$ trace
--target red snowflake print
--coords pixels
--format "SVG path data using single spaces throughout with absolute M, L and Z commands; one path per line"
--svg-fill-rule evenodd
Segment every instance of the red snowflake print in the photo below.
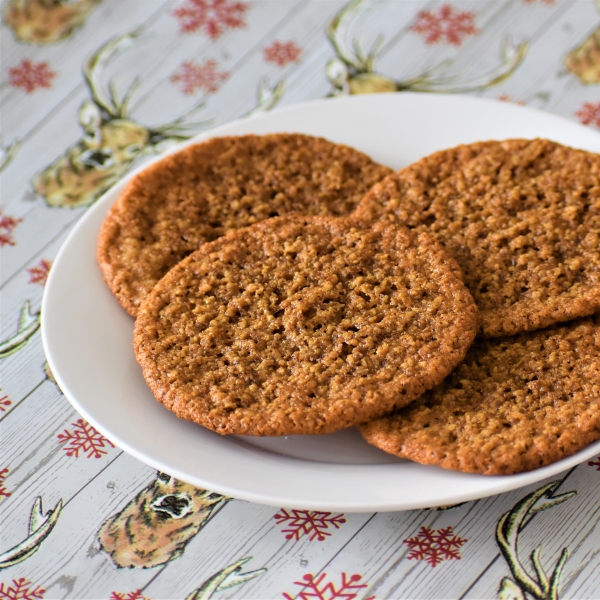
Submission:
M 362 578 L 360 574 L 354 574 L 348 577 L 347 573 L 342 573 L 340 586 L 337 589 L 333 582 L 323 582 L 326 578 L 327 573 L 323 573 L 317 577 L 311 574 L 306 574 L 302 577 L 303 581 L 297 581 L 293 584 L 302 586 L 303 588 L 296 597 L 297 600 L 334 600 L 338 599 L 351 600 L 355 599 L 358 595 L 358 591 L 367 587 L 367 584 L 363 584 L 359 583 Z M 283 592 L 283 597 L 287 600 L 292 600 L 292 596 Z M 373 595 L 365 600 L 375 600 Z
M 474 24 L 475 13 L 467 11 L 459 12 L 454 9 L 450 4 L 443 4 L 436 13 L 429 11 L 419 11 L 416 22 L 409 28 L 414 32 L 423 35 L 426 43 L 431 44 L 442 42 L 446 42 L 456 46 L 460 46 L 466 37 L 480 33 Z
M 588 464 L 590 466 L 595 466 L 596 468 L 596 470 L 600 471 L 600 456 L 594 461 L 589 461 Z
M 278 524 L 285 523 L 290 528 L 281 530 L 286 534 L 286 539 L 293 539 L 297 541 L 304 535 L 310 535 L 309 541 L 315 540 L 322 541 L 332 534 L 325 530 L 332 526 L 339 530 L 341 524 L 346 523 L 346 520 L 343 514 L 334 514 L 330 512 L 326 512 L 299 510 L 293 510 L 290 512 L 282 508 L 279 513 L 275 514 L 274 518 Z
M 107 446 L 114 448 L 113 444 L 88 423 L 83 419 L 79 419 L 74 423 L 72 423 L 73 431 L 65 429 L 64 433 L 58 434 L 58 441 L 68 443 L 63 448 L 68 456 L 79 457 L 80 453 L 87 453 L 87 458 L 99 458 L 103 455 L 107 454 L 107 450 L 103 449 Z
M 216 69 L 218 63 L 212 59 L 201 65 L 196 64 L 190 61 L 183 62 L 180 68 L 180 71 L 171 76 L 172 83 L 182 83 L 182 92 L 187 95 L 195 93 L 197 89 L 201 89 L 208 93 L 215 93 L 218 89 L 220 83 L 228 79 L 229 74 L 225 72 L 218 72 Z
M 293 41 L 286 42 L 274 41 L 271 45 L 263 49 L 263 55 L 266 62 L 274 63 L 281 67 L 282 67 L 290 63 L 298 62 L 302 51 L 300 47 L 296 45 Z
M 13 579 L 12 584 L 8 587 L 9 584 L 0 583 L 0 600 L 38 600 L 43 598 L 46 590 L 38 586 L 34 588 L 30 587 L 33 583 L 23 578 Z
M 244 28 L 246 24 L 243 18 L 249 7 L 248 3 L 229 0 L 188 0 L 187 4 L 173 11 L 174 16 L 180 20 L 180 32 L 185 33 L 192 33 L 200 30 L 214 40 L 218 38 L 228 29 Z
M 11 493 L 7 491 L 6 487 L 4 486 L 4 482 L 9 472 L 9 468 L 3 468 L 0 472 L 0 497 L 10 497 Z
M 127 593 L 113 592 L 111 594 L 109 600 L 150 600 L 144 596 L 141 589 L 139 589 L 132 592 Z
M 585 102 L 579 110 L 574 113 L 578 118 L 581 123 L 587 125 L 594 125 L 600 128 L 600 102 L 593 103 L 591 102 Z
M 19 65 L 9 69 L 9 83 L 13 88 L 23 88 L 27 94 L 31 93 L 40 88 L 51 88 L 53 80 L 57 73 L 49 69 L 47 62 L 34 63 L 27 59 L 23 59 Z
M 457 537 L 453 532 L 452 526 L 446 528 L 437 530 L 426 527 L 421 527 L 417 536 L 403 541 L 412 549 L 407 558 L 409 559 L 424 560 L 434 567 L 441 562 L 445 560 L 456 559 L 461 559 L 459 548 L 468 540 Z
M 42 259 L 38 265 L 27 269 L 27 270 L 30 275 L 29 283 L 38 284 L 44 286 L 47 280 L 47 279 L 52 263 L 53 262 Z
M 8 245 L 13 246 L 16 244 L 12 236 L 12 232 L 14 229 L 22 220 L 21 218 L 16 218 L 5 215 L 4 216 L 0 210 L 0 247 Z
M 5 396 L 0 397 L 0 412 L 5 412 L 7 408 L 3 408 L 9 406 L 13 403 L 12 402 L 7 395 L 3 395 Z

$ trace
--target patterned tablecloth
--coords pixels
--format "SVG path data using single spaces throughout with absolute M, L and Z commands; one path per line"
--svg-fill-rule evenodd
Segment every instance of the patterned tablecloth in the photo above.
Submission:
M 404 0 L 7 0 L 2 4 L 1 79 L 2 125 L 0 243 L 2 250 L 0 453 L 0 599 L 287 598 L 311 599 L 398 598 L 600 598 L 600 456 L 545 482 L 502 495 L 443 509 L 371 514 L 345 514 L 273 508 L 221 497 L 158 473 L 116 448 L 75 412 L 55 383 L 46 364 L 40 337 L 40 304 L 46 278 L 62 242 L 87 209 L 111 185 L 142 160 L 198 132 L 252 112 L 327 96 L 369 92 L 438 91 L 469 93 L 540 108 L 600 128 L 600 4 L 587 0 L 416 1 Z

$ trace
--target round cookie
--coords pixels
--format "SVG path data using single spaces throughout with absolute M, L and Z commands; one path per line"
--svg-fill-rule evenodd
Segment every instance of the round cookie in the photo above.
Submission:
M 193 421 L 222 434 L 279 435 L 328 433 L 378 417 L 413 400 L 438 383 L 462 360 L 477 331 L 476 305 L 461 280 L 457 266 L 432 236 L 383 222 L 370 227 L 348 218 L 290 216 L 275 218 L 230 233 L 202 247 L 178 264 L 155 286 L 141 306 L 135 326 L 134 349 L 145 378 L 157 399 L 181 418 Z
M 421 463 L 435 465 L 448 469 L 491 475 L 507 475 L 531 470 L 555 462 L 580 450 L 600 437 L 600 314 L 566 324 L 509 338 L 476 341 L 468 352 L 464 362 L 455 369 L 443 383 L 425 394 L 411 405 L 392 414 L 361 426 L 361 433 L 368 442 L 389 453 Z
M 473 295 L 480 312 L 480 333 L 487 337 L 517 334 L 592 314 L 600 308 L 600 155 L 565 147 L 551 141 L 538 139 L 479 142 L 435 153 L 390 176 L 373 188 L 360 203 L 355 213 L 362 218 L 377 219 L 392 214 L 410 227 L 420 231 L 431 231 L 462 268 L 466 285 Z
M 151 165 L 130 181 L 111 209 L 100 233 L 97 255 L 105 280 L 121 304 L 132 316 L 136 316 L 141 301 L 167 271 L 202 244 L 215 239 L 228 232 L 271 217 L 291 214 L 345 216 L 352 212 L 364 194 L 372 185 L 392 172 L 389 168 L 375 163 L 367 156 L 347 146 L 335 144 L 321 138 L 297 134 L 272 134 L 263 136 L 220 137 L 188 147 Z

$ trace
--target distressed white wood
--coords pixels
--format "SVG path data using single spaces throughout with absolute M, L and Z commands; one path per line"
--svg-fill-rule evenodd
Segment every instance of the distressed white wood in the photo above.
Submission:
M 499 85 L 499 93 L 507 94 L 516 101 L 521 100 L 531 104 L 538 94 L 543 94 L 545 98 L 533 105 L 575 120 L 574 110 L 578 109 L 583 102 L 583 97 L 578 94 L 576 105 L 572 101 L 563 105 L 565 96 L 569 96 L 569 90 L 574 88 L 580 92 L 593 91 L 594 86 L 584 86 L 575 75 L 567 71 L 563 63 L 566 54 L 580 44 L 590 32 L 590 23 L 600 24 L 600 14 L 591 2 L 567 2 L 560 6 L 561 19 L 549 14 L 546 18 L 547 24 L 530 36 L 531 44 L 527 57 L 513 77 Z M 483 95 L 495 97 L 491 89 Z
M 527 526 L 520 537 L 520 554 L 523 563 L 529 571 L 533 573 L 529 557 L 534 548 L 543 543 L 541 558 L 549 573 L 551 572 L 563 548 L 568 547 L 571 555 L 564 567 L 561 590 L 564 597 L 590 597 L 565 592 L 572 587 L 589 586 L 593 581 L 600 590 L 600 573 L 588 573 L 583 578 L 579 572 L 596 560 L 600 545 L 598 534 L 600 519 L 600 506 L 598 502 L 598 485 L 600 481 L 599 473 L 585 463 L 574 470 L 557 489 L 556 494 L 563 493 L 574 490 L 578 494 L 563 503 L 538 514 Z M 494 563 L 468 592 L 467 598 L 487 597 L 494 593 L 502 578 L 510 575 L 508 566 L 502 558 L 498 558 Z M 527 489 L 512 492 L 519 498 L 526 496 Z M 541 486 L 534 485 L 533 490 Z M 496 554 L 500 555 L 497 546 Z
M 5 281 L 0 290 L 2 297 L 0 308 L 0 340 L 7 340 L 16 332 L 21 309 L 25 300 L 29 301 L 33 313 L 37 313 L 40 308 L 44 286 L 30 282 L 30 275 L 28 269 L 39 265 L 42 259 L 52 261 L 66 237 L 70 226 L 65 229 L 59 230 L 58 234 L 12 277 Z M 47 377 L 43 370 L 45 359 L 38 329 L 31 337 L 25 347 L 0 361 L 0 376 L 3 393 L 9 395 L 12 405 L 5 408 L 7 412 L 11 410 Z M 0 418 L 7 413 L 0 412 Z
M 353 514 L 345 515 L 347 522 L 341 525 L 339 529 L 329 528 L 332 533 L 331 537 L 321 542 L 302 536 L 299 541 L 287 540 L 281 530 L 287 528 L 284 524 L 278 525 L 273 517 L 279 510 L 249 503 L 236 501 L 226 506 L 189 545 L 185 555 L 154 580 L 147 590 L 150 597 L 165 597 L 170 593 L 177 597 L 188 593 L 186 586 L 188 581 L 197 581 L 199 586 L 202 580 L 237 560 L 250 556 L 254 558 L 245 569 L 268 568 L 267 572 L 256 579 L 245 584 L 244 588 L 227 590 L 222 593 L 222 598 L 253 598 L 280 597 L 286 582 L 292 582 L 305 573 L 318 568 L 347 543 L 371 516 L 366 514 Z
M 6 107 L 3 111 L 3 135 L 8 139 L 18 138 L 24 139 L 38 123 L 65 101 L 75 88 L 80 88 L 83 82 L 82 69 L 82 60 L 92 53 L 113 35 L 141 26 L 145 28 L 161 17 L 169 5 L 162 0 L 142 3 L 129 1 L 117 3 L 102 3 L 91 12 L 87 21 L 72 37 L 60 43 L 41 46 L 19 44 L 7 33 L 8 27 L 4 25 L 2 31 L 2 49 L 7 46 L 7 51 L 3 58 L 3 65 L 14 66 L 19 64 L 21 58 L 27 58 L 33 62 L 46 61 L 51 71 L 58 73 L 52 81 L 52 88 L 39 90 L 30 95 L 21 89 L 14 89 L 8 85 L 8 73 L 4 69 L 0 83 L 0 102 Z M 113 23 L 118 23 L 118 27 L 106 27 L 114 19 Z M 38 98 L 33 98 L 38 94 L 42 95 Z M 40 101 L 43 95 L 44 101 Z
M 72 423 L 80 418 L 53 383 L 46 381 L 34 390 L 25 401 L 16 406 L 0 423 L 0 450 L 3 466 L 10 469 L 5 485 L 12 495 L 0 502 L 0 513 L 3 525 L 0 551 L 4 551 L 22 540 L 29 516 L 29 511 L 36 496 L 42 495 L 47 509 L 55 505 L 60 498 L 66 500 L 85 486 L 87 482 L 115 458 L 122 451 L 106 446 L 107 454 L 99 458 L 75 457 L 67 456 L 57 435 L 67 429 L 72 431 Z
M 107 598 L 111 591 L 131 591 L 142 586 L 155 576 L 157 569 L 141 570 L 115 569 L 109 556 L 99 550 L 96 538 L 99 528 L 106 519 L 120 510 L 125 500 L 133 496 L 155 477 L 155 471 L 122 453 L 95 476 L 90 477 L 82 488 L 69 496 L 64 491 L 65 506 L 55 528 L 37 553 L 27 560 L 9 569 L 7 573 L 11 578 L 30 577 L 35 573 L 36 581 L 47 590 L 50 598 Z
M 476 73 L 481 73 L 498 64 L 499 58 L 499 45 L 495 38 L 502 37 L 489 28 L 488 21 L 494 25 L 498 15 L 506 11 L 509 3 L 498 3 L 452 2 L 456 10 L 473 12 L 475 16 L 474 24 L 482 33 L 466 36 L 461 46 L 457 47 L 441 43 L 427 44 L 422 36 L 409 28 L 414 24 L 418 10 L 427 10 L 437 13 L 445 2 L 435 1 L 426 4 L 417 2 L 411 3 L 412 11 L 404 10 L 399 21 L 400 27 L 394 37 L 389 40 L 386 34 L 386 42 L 380 60 L 376 63 L 378 72 L 400 81 L 408 80 L 421 74 L 446 61 L 453 61 L 441 72 L 444 76 L 460 72 L 465 79 L 470 70 Z M 396 14 L 403 6 L 392 2 L 390 9 Z M 382 8 L 381 13 L 388 12 Z M 359 23 L 356 28 L 362 28 Z
M 117 569 L 106 554 L 97 549 L 97 530 L 155 477 L 155 471 L 113 448 L 101 459 L 67 458 L 56 436 L 79 418 L 53 383 L 45 379 L 41 341 L 38 332 L 22 350 L 0 361 L 0 395 L 8 395 L 13 404 L 0 414 L 0 468 L 11 469 L 3 485 L 12 495 L 0 498 L 0 553 L 20 542 L 26 533 L 30 509 L 36 496 L 41 496 L 47 511 L 62 497 L 66 504 L 55 528 L 34 556 L 0 573 L 0 582 L 23 576 L 46 588 L 46 598 L 107 598 L 113 590 L 125 593 L 141 588 L 148 598 L 183 598 L 214 573 L 240 559 L 252 557 L 243 570 L 268 569 L 265 573 L 239 587 L 218 593 L 217 598 L 276 598 L 284 592 L 296 596 L 301 588 L 293 583 L 307 573 L 327 573 L 328 580 L 337 581 L 342 573 L 360 574 L 369 587 L 359 596 L 383 598 L 495 598 L 501 579 L 510 573 L 493 536 L 498 518 L 540 484 L 445 511 L 345 515 L 347 521 L 325 541 L 287 540 L 273 517 L 276 509 L 233 500 L 222 507 L 188 544 L 182 557 L 164 566 L 151 569 Z M 229 30 L 215 42 L 202 33 L 181 34 L 172 10 L 186 1 L 103 0 L 70 39 L 48 46 L 18 44 L 4 23 L 0 43 L 4 63 L 0 78 L 4 145 L 17 136 L 24 140 L 16 156 L 0 175 L 1 205 L 5 214 L 24 219 L 12 232 L 17 246 L 1 248 L 0 340 L 14 333 L 21 304 L 27 299 L 38 310 L 43 287 L 29 283 L 27 269 L 55 256 L 62 241 L 86 209 L 51 209 L 31 192 L 31 179 L 82 136 L 77 112 L 89 95 L 80 69 L 84 59 L 111 36 L 142 26 L 148 41 L 118 56 L 105 73 L 105 82 L 114 75 L 121 93 L 137 75 L 142 82 L 130 108 L 133 119 L 148 126 L 171 121 L 203 99 L 207 105 L 195 118 L 213 120 L 206 128 L 239 117 L 254 108 L 257 83 L 265 75 L 272 85 L 284 79 L 287 88 L 280 106 L 327 96 L 332 90 L 324 69 L 335 53 L 324 32 L 328 22 L 346 3 L 342 0 L 255 0 L 245 16 L 246 28 Z M 530 39 L 529 53 L 514 74 L 500 85 L 477 93 L 494 99 L 503 94 L 572 119 L 585 101 L 598 102 L 600 86 L 583 84 L 563 67 L 563 58 L 600 25 L 600 12 L 592 0 L 557 0 L 552 4 L 519 0 L 450 2 L 457 10 L 474 11 L 480 34 L 468 37 L 460 47 L 427 43 L 410 29 L 419 10 L 437 11 L 446 1 L 374 1 L 362 11 L 348 32 L 349 41 L 358 36 L 368 49 L 380 33 L 386 36 L 376 71 L 398 80 L 406 80 L 447 59 L 454 61 L 444 73 L 460 75 L 461 81 L 497 66 L 502 38 L 509 34 L 516 41 Z M 537 515 L 522 533 L 520 550 L 524 562 L 534 548 L 543 542 L 542 562 L 551 568 L 564 546 L 572 552 L 565 566 L 561 596 L 594 600 L 600 592 L 600 471 L 583 463 L 569 475 L 557 493 L 574 489 L 579 493 L 564 504 Z M 422 561 L 406 559 L 410 551 L 404 540 L 417 535 L 420 527 L 453 527 L 456 535 L 469 540 L 460 548 L 461 560 L 446 560 L 434 568 Z M 200 63 L 213 58 L 230 75 L 215 94 L 184 95 L 170 79 L 184 59 Z M 46 61 L 58 74 L 51 89 L 28 94 L 8 86 L 8 68 L 23 60 Z M 273 41 L 294 41 L 302 50 L 299 62 L 282 67 L 264 61 L 263 49 Z

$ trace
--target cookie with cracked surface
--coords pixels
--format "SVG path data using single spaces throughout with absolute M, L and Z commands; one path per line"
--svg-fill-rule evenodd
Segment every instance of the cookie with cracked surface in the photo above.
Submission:
M 97 255 L 105 280 L 120 303 L 132 316 L 136 316 L 140 302 L 166 272 L 203 243 L 214 240 L 228 232 L 271 217 L 292 214 L 344 216 L 352 212 L 366 191 L 393 171 L 352 148 L 312 136 L 282 133 L 259 136 L 254 135 L 215 138 L 186 148 L 153 164 L 132 178 L 111 209 L 100 233 Z
M 158 283 L 143 302 L 135 324 L 134 349 L 145 378 L 157 399 L 181 418 L 193 421 L 222 434 L 279 435 L 328 433 L 378 417 L 419 397 L 426 390 L 440 382 L 463 358 L 475 335 L 477 319 L 475 303 L 460 278 L 459 268 L 430 234 L 413 232 L 398 224 L 379 223 L 367 226 L 348 218 L 287 216 L 271 219 L 231 233 L 204 245 L 177 265 Z
M 454 370 L 443 383 L 425 394 L 411 405 L 383 418 L 361 426 L 361 433 L 368 442 L 389 453 L 421 463 L 435 465 L 448 469 L 492 475 L 507 475 L 531 470 L 553 463 L 578 451 L 600 438 L 600 314 L 570 323 L 509 338 L 477 340 L 470 349 L 463 363 Z
M 600 308 L 600 155 L 566 147 L 551 141 L 536 139 L 479 142 L 442 151 L 426 157 L 376 184 L 359 205 L 356 214 L 363 218 L 380 219 L 391 213 L 411 228 L 432 232 L 459 264 L 480 311 L 480 333 L 488 338 L 530 331 L 591 314 Z

